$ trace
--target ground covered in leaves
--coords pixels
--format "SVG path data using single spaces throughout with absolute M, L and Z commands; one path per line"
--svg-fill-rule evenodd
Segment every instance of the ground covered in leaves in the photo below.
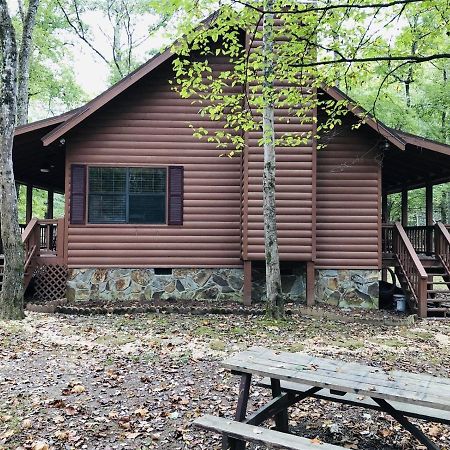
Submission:
M 256 345 L 376 365 L 385 369 L 398 369 L 450 377 L 450 322 L 426 321 L 407 326 L 385 326 L 380 324 L 346 323 L 335 320 L 295 317 L 283 324 L 264 321 L 263 317 L 170 315 L 102 316 L 82 317 L 29 313 L 24 322 L 0 322 L 0 449 L 202 449 L 220 449 L 219 437 L 192 429 L 190 424 L 198 416 L 206 413 L 232 417 L 238 390 L 238 379 L 220 368 L 220 361 L 228 354 Z M 291 425 L 304 436 L 355 449 L 422 449 L 419 444 L 386 415 L 367 410 L 311 400 L 290 411 Z M 450 449 L 450 427 L 421 422 L 420 426 L 444 449 Z M 257 387 L 252 392 L 250 408 L 255 409 L 267 399 L 267 391 Z

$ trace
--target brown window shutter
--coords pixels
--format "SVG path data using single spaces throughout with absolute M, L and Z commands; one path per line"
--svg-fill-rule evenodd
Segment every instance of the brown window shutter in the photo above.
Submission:
M 86 165 L 73 164 L 71 167 L 71 179 L 70 181 L 71 185 L 70 208 L 70 224 L 85 224 L 86 187 Z
M 184 184 L 184 166 L 169 166 L 168 171 L 169 184 L 168 197 L 168 225 L 183 225 L 183 206 Z

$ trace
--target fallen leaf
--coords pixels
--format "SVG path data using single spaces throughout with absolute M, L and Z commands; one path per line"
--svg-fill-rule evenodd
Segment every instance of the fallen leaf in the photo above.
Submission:
M 79 384 L 76 385 L 71 388 L 71 393 L 76 394 L 84 393 L 86 390 L 86 389 L 83 385 Z
M 44 441 L 37 441 L 32 443 L 32 450 L 49 450 L 50 448 L 48 444 Z
M 32 428 L 33 424 L 31 420 L 29 419 L 24 419 L 21 424 L 23 429 L 28 429 Z

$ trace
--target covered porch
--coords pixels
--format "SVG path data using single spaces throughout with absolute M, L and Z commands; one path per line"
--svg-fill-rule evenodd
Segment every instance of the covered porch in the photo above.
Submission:
M 450 186 L 445 183 L 450 183 L 450 146 L 403 133 L 397 133 L 404 139 L 406 144 L 404 150 L 391 147 L 387 148 L 384 153 L 382 171 L 382 213 L 381 236 L 382 266 L 383 281 L 387 281 L 387 268 L 394 268 L 398 280 L 409 299 L 410 307 L 422 317 L 432 316 L 441 317 L 450 317 L 450 237 L 449 233 L 450 193 Z
M 66 260 L 65 256 L 64 233 L 65 224 L 64 211 L 65 176 L 65 150 L 63 141 L 50 147 L 44 147 L 41 140 L 42 136 L 60 122 L 57 118 L 53 118 L 20 127 L 16 130 L 14 142 L 13 157 L 13 164 L 19 203 L 19 219 L 25 250 L 25 259 L 24 263 L 25 273 L 24 281 L 27 288 L 37 268 L 44 266 L 63 266 Z

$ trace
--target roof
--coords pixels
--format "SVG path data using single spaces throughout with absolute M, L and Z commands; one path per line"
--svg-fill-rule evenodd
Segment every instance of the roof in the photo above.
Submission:
M 390 129 L 398 135 L 408 144 L 416 146 L 416 147 L 428 149 L 448 155 L 450 155 L 450 145 L 426 138 L 416 135 L 399 130 Z
M 43 146 L 48 146 L 119 95 L 147 75 L 167 61 L 174 55 L 170 49 L 166 50 L 156 55 L 117 83 L 80 108 L 73 110 L 61 115 L 28 124 L 17 128 L 16 135 L 43 128 L 53 125 L 58 125 L 42 137 Z M 379 121 L 360 106 L 337 87 L 324 87 L 324 91 L 337 101 L 346 101 L 346 107 L 359 118 L 363 119 L 364 123 L 380 134 L 387 140 L 399 149 L 404 150 L 408 144 L 414 146 L 450 155 L 450 146 L 445 144 L 391 128 Z M 204 21 L 203 25 L 211 22 L 217 13 L 214 13 Z
M 401 150 L 405 150 L 407 142 L 393 129 L 380 122 L 366 111 L 337 87 L 325 88 L 323 90 L 336 101 L 346 101 L 346 106 L 349 110 L 351 112 L 364 121 L 364 123 L 379 133 L 386 139 Z
M 152 58 L 114 85 L 83 106 L 77 113 L 67 118 L 67 120 L 45 135 L 42 139 L 44 146 L 47 146 L 62 136 L 103 106 L 123 92 L 145 76 L 161 65 L 174 54 L 168 49 Z
M 30 123 L 16 127 L 15 132 L 15 136 L 16 136 L 51 126 L 60 124 L 65 122 L 76 114 L 81 108 L 77 108 L 59 115 L 48 118 Z

